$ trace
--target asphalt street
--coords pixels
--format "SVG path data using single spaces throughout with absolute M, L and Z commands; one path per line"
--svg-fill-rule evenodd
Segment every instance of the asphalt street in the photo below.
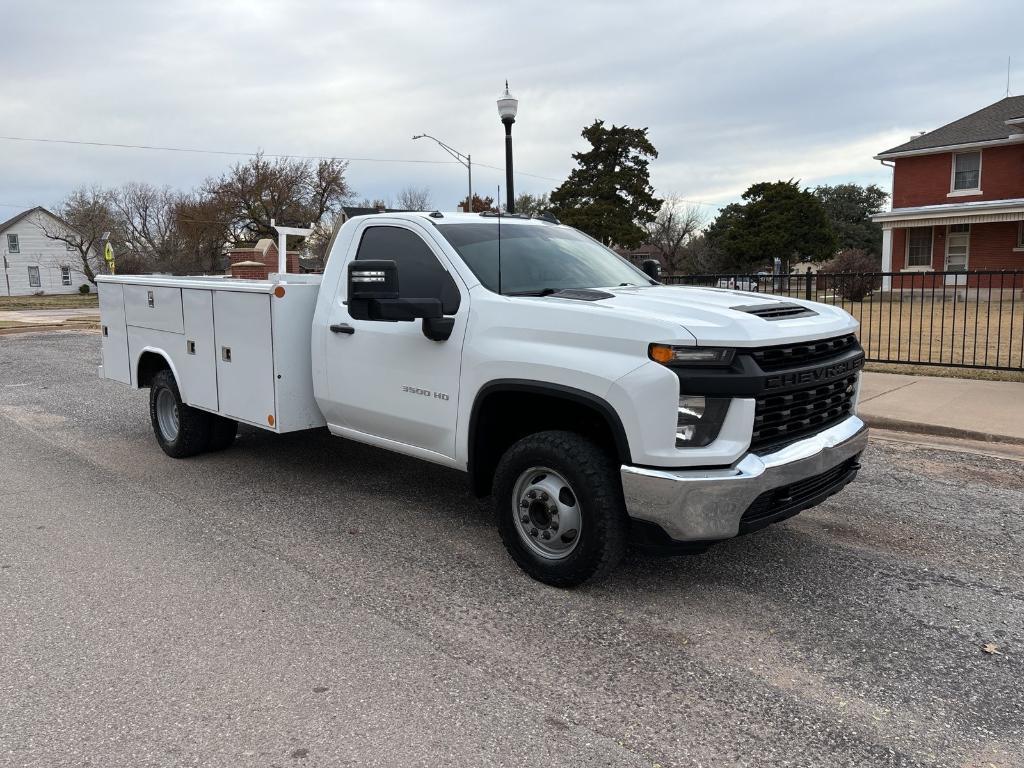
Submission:
M 150 432 L 146 394 L 95 378 L 100 336 L 84 333 L 0 335 L 0 765 L 21 766 L 551 766 L 1024 766 L 1024 462 L 874 440 L 858 481 L 822 506 L 759 533 L 681 559 L 631 555 L 609 580 L 572 591 L 554 590 L 527 579 L 504 554 L 487 503 L 473 499 L 461 474 L 318 433 L 279 437 L 246 429 L 231 450 L 178 462 L 163 456 Z

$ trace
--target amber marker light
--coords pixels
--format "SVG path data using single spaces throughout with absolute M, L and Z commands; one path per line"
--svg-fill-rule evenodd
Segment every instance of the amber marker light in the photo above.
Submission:
M 658 344 L 649 344 L 649 357 L 653 360 L 662 364 L 666 364 L 672 361 L 674 355 L 672 347 L 668 345 Z
M 275 419 L 273 415 L 271 414 L 267 416 L 267 421 L 270 426 L 273 427 L 275 423 Z
M 280 286 L 275 287 L 273 292 L 275 297 L 279 298 L 283 298 L 286 292 L 284 287 L 279 285 Z

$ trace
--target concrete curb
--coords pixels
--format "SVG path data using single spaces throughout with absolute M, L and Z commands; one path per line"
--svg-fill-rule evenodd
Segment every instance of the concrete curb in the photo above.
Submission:
M 929 435 L 982 442 L 1024 445 L 1024 439 L 1013 436 L 1000 435 L 940 425 L 934 425 L 879 416 L 871 416 L 861 413 L 856 414 L 871 427 L 881 429 L 903 432 Z
M 0 328 L 0 336 L 36 332 L 74 331 L 87 332 L 98 332 L 100 328 L 99 323 L 84 324 L 28 324 L 21 326 L 17 326 L 6 328 Z

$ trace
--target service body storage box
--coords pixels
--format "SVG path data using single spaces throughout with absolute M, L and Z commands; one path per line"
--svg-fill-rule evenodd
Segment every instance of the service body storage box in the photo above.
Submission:
M 102 376 L 140 387 L 140 372 L 155 364 L 169 367 L 177 380 L 182 400 L 192 406 L 277 432 L 286 432 L 323 426 L 325 422 L 313 396 L 311 357 L 311 327 L 319 286 L 319 275 L 272 275 L 270 280 L 239 280 L 217 277 L 172 277 L 152 276 L 103 276 L 97 278 L 103 322 Z

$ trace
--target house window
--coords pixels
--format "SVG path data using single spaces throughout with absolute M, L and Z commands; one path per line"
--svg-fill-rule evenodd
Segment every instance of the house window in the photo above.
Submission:
M 71 268 L 68 266 L 61 266 L 61 282 L 63 286 L 71 286 Z
M 906 267 L 930 267 L 932 262 L 932 227 L 914 227 L 907 230 L 907 254 Z
M 1024 249 L 1024 221 L 1019 223 L 1018 230 L 1018 234 L 1017 247 Z
M 75 251 L 76 249 L 76 245 L 72 242 L 70 240 L 66 240 L 68 241 L 65 241 L 65 246 L 67 251 Z
M 980 189 L 981 151 L 958 153 L 954 154 L 953 185 L 953 191 L 974 191 Z
M 20 253 L 19 235 L 15 234 L 7 234 L 7 240 L 8 252 L 13 254 L 16 253 Z
M 41 287 L 40 272 L 38 266 L 29 266 L 28 269 L 29 286 L 37 288 Z

